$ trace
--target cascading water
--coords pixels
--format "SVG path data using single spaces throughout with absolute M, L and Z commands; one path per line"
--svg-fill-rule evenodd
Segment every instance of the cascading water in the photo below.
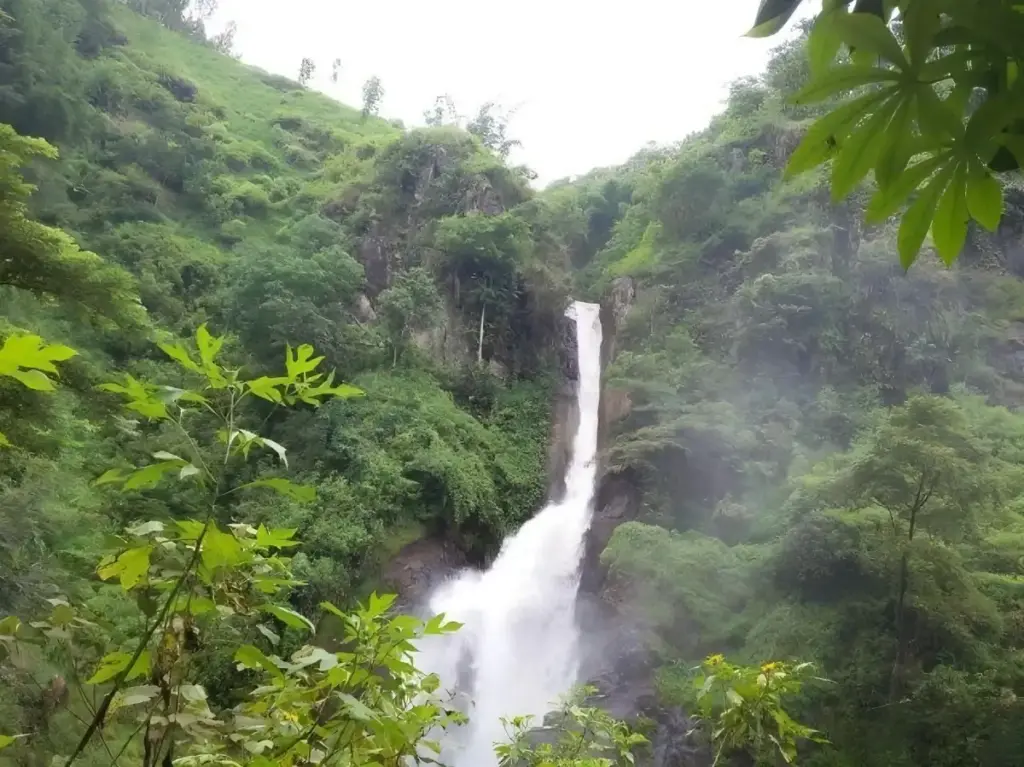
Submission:
M 574 302 L 567 312 L 577 325 L 578 375 L 577 402 L 579 418 L 562 500 L 547 505 L 504 543 L 493 565 L 485 572 L 467 571 L 438 590 L 430 599 L 429 610 L 465 624 L 459 632 L 422 645 L 417 663 L 423 670 L 437 673 L 445 686 L 469 701 L 470 724 L 446 736 L 442 761 L 454 767 L 487 767 L 496 763 L 492 745 L 506 737 L 500 718 L 532 714 L 537 725 L 577 681 L 579 633 L 575 611 L 584 538 L 590 524 L 595 483 L 602 332 L 597 304 Z

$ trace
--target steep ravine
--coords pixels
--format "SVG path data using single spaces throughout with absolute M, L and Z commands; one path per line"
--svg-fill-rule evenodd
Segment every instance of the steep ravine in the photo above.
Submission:
M 654 682 L 655 658 L 650 648 L 644 619 L 630 598 L 629 588 L 608 578 L 599 557 L 618 526 L 635 518 L 639 512 L 640 490 L 628 475 L 608 472 L 603 457 L 616 421 L 628 415 L 631 404 L 627 393 L 609 386 L 606 379 L 603 383 L 599 425 L 599 460 L 594 512 L 583 555 L 578 611 L 582 635 L 586 638 L 581 666 L 581 681 L 596 687 L 599 692 L 594 702 L 617 717 L 629 721 L 646 720 L 651 746 L 647 756 L 652 767 L 705 767 L 713 762 L 710 752 L 695 741 L 691 734 L 695 722 L 678 708 L 664 706 L 659 702 Z M 619 348 L 618 336 L 636 299 L 637 285 L 630 277 L 622 277 L 615 280 L 602 300 L 602 323 L 605 328 L 601 370 L 607 371 Z
M 648 763 L 657 767 L 703 767 L 711 762 L 710 755 L 691 739 L 694 722 L 680 710 L 661 706 L 654 685 L 655 659 L 650 651 L 642 617 L 629 606 L 628 590 L 609 580 L 599 557 L 618 525 L 637 517 L 640 493 L 628 476 L 606 472 L 602 457 L 616 421 L 628 414 L 630 403 L 625 393 L 611 388 L 602 380 L 598 425 L 598 461 L 592 521 L 584 542 L 577 609 L 580 632 L 579 682 L 593 685 L 600 691 L 594 702 L 617 717 L 631 721 L 645 720 L 651 742 Z M 385 584 L 398 592 L 402 605 L 421 611 L 431 594 L 465 567 L 490 563 L 473 563 L 453 539 L 434 535 L 406 545 L 384 571 Z M 549 455 L 550 499 L 557 503 L 565 492 L 565 478 L 579 417 L 576 389 L 579 383 L 576 324 L 567 320 L 560 329 L 559 380 L 553 396 Z M 601 369 L 605 371 L 617 352 L 617 339 L 636 297 L 636 285 L 629 277 L 616 280 L 601 301 L 600 317 L 604 331 L 601 352 Z

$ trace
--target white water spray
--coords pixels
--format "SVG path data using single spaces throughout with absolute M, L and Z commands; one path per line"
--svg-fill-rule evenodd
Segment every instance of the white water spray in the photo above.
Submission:
M 598 305 L 575 302 L 567 313 L 577 324 L 578 374 L 577 402 L 579 418 L 562 500 L 547 505 L 510 538 L 506 539 L 496 560 L 487 572 L 467 571 L 438 590 L 430 599 L 429 610 L 465 624 L 459 632 L 422 645 L 418 665 L 425 671 L 438 673 L 445 685 L 471 701 L 467 711 L 471 723 L 446 737 L 442 761 L 455 767 L 487 767 L 496 763 L 492 745 L 506 737 L 500 718 L 532 714 L 537 725 L 577 681 L 579 634 L 575 611 L 584 538 L 591 520 L 596 468 L 602 332 Z

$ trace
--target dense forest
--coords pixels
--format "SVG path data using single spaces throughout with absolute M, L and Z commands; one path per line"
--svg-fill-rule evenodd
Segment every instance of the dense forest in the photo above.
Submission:
M 586 581 L 616 619 L 636 630 L 653 662 L 657 705 L 719 724 L 683 732 L 701 765 L 709 741 L 747 764 L 1011 767 L 1024 761 L 1024 417 L 1017 408 L 1024 389 L 1024 193 L 1015 177 L 1003 177 L 998 227 L 964 226 L 962 254 L 951 267 L 939 232 L 909 259 L 899 217 L 871 215 L 881 180 L 855 181 L 837 202 L 825 167 L 783 175 L 810 124 L 831 108 L 794 99 L 813 76 L 806 31 L 778 47 L 763 74 L 732 83 L 724 109 L 701 133 L 537 193 L 529 169 L 509 165 L 510 127 L 487 108 L 463 130 L 442 100 L 417 130 L 378 117 L 382 83 L 368 81 L 361 110 L 306 88 L 310 61 L 297 68 L 299 82 L 249 67 L 230 56 L 231 33 L 208 39 L 202 25 L 209 5 L 167 0 L 0 0 L 0 645 L 0 764 L 402 764 L 460 717 L 437 699 L 437 682 L 409 665 L 414 639 L 456 626 L 391 614 L 389 566 L 401 552 L 436 541 L 456 564 L 485 564 L 546 497 L 559 392 L 565 384 L 568 297 L 609 305 L 599 505 L 625 508 Z M 527 722 L 509 724 L 522 735 L 498 754 L 503 764 L 611 765 L 653 758 L 642 737 L 600 710 L 573 703 L 561 745 L 530 745 Z M 605 759 L 582 759 L 580 738 Z

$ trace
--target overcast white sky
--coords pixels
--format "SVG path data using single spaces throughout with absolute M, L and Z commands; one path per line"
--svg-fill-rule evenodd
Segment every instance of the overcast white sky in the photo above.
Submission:
M 215 30 L 230 18 L 237 22 L 236 48 L 244 61 L 295 78 L 302 58 L 309 55 L 319 64 L 315 86 L 352 105 L 360 104 L 362 82 L 376 73 L 386 90 L 380 114 L 417 125 L 438 94 L 450 93 L 460 113 L 469 114 L 487 100 L 518 109 L 509 131 L 524 144 L 515 161 L 527 163 L 540 174 L 539 184 L 623 161 L 648 142 L 671 143 L 704 126 L 719 108 L 731 79 L 760 71 L 771 47 L 779 42 L 744 38 L 758 5 L 757 0 L 524 0 L 515 3 L 455 0 L 222 0 L 211 28 Z M 333 86 L 328 78 L 335 57 L 343 63 L 339 83 Z

